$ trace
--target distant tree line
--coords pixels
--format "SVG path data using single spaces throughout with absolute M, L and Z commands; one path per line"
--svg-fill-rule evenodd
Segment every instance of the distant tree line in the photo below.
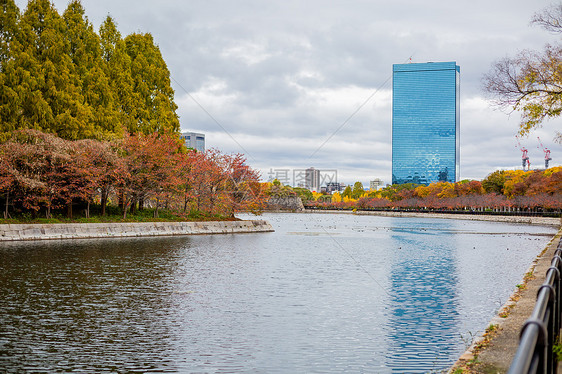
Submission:
M 332 195 L 318 194 L 311 199 L 302 199 L 305 206 L 310 208 L 333 209 L 404 209 L 483 211 L 489 210 L 504 211 L 560 211 L 562 207 L 562 167 L 554 167 L 544 170 L 525 171 L 521 170 L 501 170 L 493 172 L 481 181 L 473 180 L 465 180 L 455 183 L 439 182 L 428 185 L 407 184 L 391 185 L 376 191 L 363 191 L 359 182 L 355 183 L 353 190 L 349 185 L 342 194 L 336 192 Z M 275 188 L 269 188 L 269 193 L 275 193 Z
M 24 12 L 20 11 L 13 0 L 3 0 L 0 7 L 0 140 L 7 140 L 12 132 L 19 129 L 33 129 L 48 133 L 56 134 L 61 138 L 69 140 L 86 139 L 108 140 L 122 137 L 130 133 L 140 133 L 147 134 L 179 131 L 179 124 L 169 72 L 158 47 L 149 33 L 134 33 L 122 38 L 114 20 L 109 15 L 96 33 L 79 0 L 72 0 L 61 16 L 49 0 L 30 0 Z

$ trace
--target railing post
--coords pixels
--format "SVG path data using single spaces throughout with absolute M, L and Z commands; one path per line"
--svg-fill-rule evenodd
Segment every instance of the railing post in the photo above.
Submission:
M 562 242 L 559 242 L 557 249 L 556 249 L 549 269 L 547 273 L 552 271 L 555 275 L 552 285 L 553 300 L 552 300 L 549 324 L 549 343 L 548 347 L 549 361 L 548 363 L 549 367 L 549 373 L 557 374 L 558 361 L 553 349 L 559 336 L 561 324 L 561 310 L 562 304 L 561 300 L 562 294 L 561 282 L 562 278 L 561 276 L 562 264 L 562 249 L 561 251 Z
M 539 288 L 538 295 L 544 289 L 548 289 L 548 294 L 546 310 L 544 316 L 543 323 L 546 323 L 545 330 L 546 328 L 545 351 L 546 355 L 543 362 L 546 373 L 554 373 L 555 361 L 552 348 L 553 347 L 556 333 L 555 327 L 556 313 L 556 292 L 554 286 L 545 283 Z M 556 267 L 550 267 L 547 273 L 547 280 L 549 277 L 549 273 L 554 272 L 557 274 L 558 270 Z M 558 277 L 557 275 L 555 278 L 555 282 Z

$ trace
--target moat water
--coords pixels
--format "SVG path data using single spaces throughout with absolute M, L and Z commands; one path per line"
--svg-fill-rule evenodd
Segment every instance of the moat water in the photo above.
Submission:
M 267 214 L 261 217 L 271 222 L 277 232 L 271 233 L 153 238 L 76 240 L 0 244 L 0 372 L 68 372 L 92 373 L 115 372 L 250 373 L 417 373 L 438 372 L 449 367 L 467 347 L 473 337 L 481 333 L 521 280 L 528 267 L 557 231 L 552 227 L 436 219 L 399 218 L 334 214 Z

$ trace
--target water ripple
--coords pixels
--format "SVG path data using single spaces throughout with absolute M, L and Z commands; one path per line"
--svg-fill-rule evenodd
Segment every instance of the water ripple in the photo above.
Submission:
M 489 320 L 507 298 L 536 254 L 544 247 L 554 229 L 490 223 L 343 215 L 272 214 L 265 217 L 273 223 L 276 233 L 162 238 L 81 240 L 39 243 L 9 243 L 0 247 L 0 365 L 7 373 L 32 372 L 63 372 L 102 373 L 111 372 L 272 373 L 302 372 L 313 373 L 395 373 L 437 371 L 449 366 L 465 348 L 467 338 L 484 329 Z

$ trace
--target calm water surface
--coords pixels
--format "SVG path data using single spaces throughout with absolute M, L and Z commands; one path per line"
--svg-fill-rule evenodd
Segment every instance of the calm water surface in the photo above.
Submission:
M 322 214 L 268 214 L 263 217 L 273 223 L 276 233 L 131 239 L 101 239 L 0 244 L 0 372 L 83 372 L 288 373 L 371 373 L 436 372 L 451 366 L 473 337 L 482 331 L 509 296 L 530 264 L 555 233 L 555 228 L 497 223 L 446 220 Z

